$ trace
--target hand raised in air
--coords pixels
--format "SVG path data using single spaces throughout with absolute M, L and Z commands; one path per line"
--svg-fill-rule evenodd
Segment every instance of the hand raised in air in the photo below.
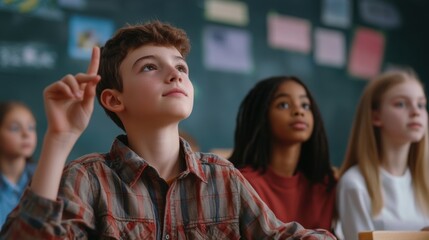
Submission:
M 45 88 L 44 93 L 44 101 L 48 124 L 48 131 L 57 134 L 75 134 L 80 135 L 88 125 L 91 116 L 94 108 L 94 102 L 96 86 L 101 78 L 97 75 L 100 58 L 100 48 L 94 47 L 92 52 L 92 56 L 88 68 L 87 73 L 79 73 L 75 75 L 69 74 Z

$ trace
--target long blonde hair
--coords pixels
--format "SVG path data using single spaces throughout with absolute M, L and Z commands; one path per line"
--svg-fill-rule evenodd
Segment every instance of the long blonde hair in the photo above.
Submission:
M 373 111 L 378 109 L 384 94 L 392 87 L 406 81 L 417 81 L 423 86 L 421 82 L 412 71 L 396 70 L 385 73 L 370 81 L 364 90 L 359 102 L 353 124 L 347 149 L 343 163 L 340 170 L 340 177 L 350 168 L 357 164 L 365 180 L 366 184 L 372 204 L 372 215 L 375 216 L 380 213 L 383 206 L 383 202 L 380 179 L 380 172 L 381 158 L 383 154 L 383 150 L 381 146 L 380 132 L 378 128 L 373 125 Z M 424 213 L 429 216 L 429 207 L 427 204 L 429 201 L 429 174 L 426 173 L 429 169 L 429 148 L 428 129 L 426 129 L 424 136 L 420 141 L 411 143 L 407 161 L 412 177 L 413 187 L 417 203 Z

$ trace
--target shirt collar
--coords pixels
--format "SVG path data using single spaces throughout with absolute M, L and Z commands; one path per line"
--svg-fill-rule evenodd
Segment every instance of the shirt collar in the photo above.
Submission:
M 193 152 L 188 142 L 182 138 L 180 138 L 180 142 L 181 148 L 184 152 L 186 164 L 186 169 L 183 174 L 183 176 L 187 175 L 187 173 L 191 173 L 198 177 L 201 181 L 206 182 L 207 182 L 207 177 L 202 168 L 201 159 L 201 154 L 198 152 Z
M 124 182 L 131 186 L 135 184 L 139 179 L 144 171 L 150 165 L 145 160 L 128 147 L 127 135 L 118 135 L 112 145 L 107 162 L 110 167 L 116 172 Z M 207 182 L 207 179 L 202 167 L 200 159 L 202 154 L 193 152 L 190 146 L 184 139 L 180 138 L 180 147 L 184 154 L 186 166 L 185 171 L 178 178 L 182 178 L 191 173 L 198 177 L 202 182 Z
M 9 181 L 4 175 L 0 173 L 0 189 L 3 189 L 8 188 L 14 191 L 19 192 L 23 192 L 23 191 L 26 187 L 34 171 L 34 165 L 30 163 L 27 163 L 22 174 L 21 175 L 17 183 L 16 184 Z

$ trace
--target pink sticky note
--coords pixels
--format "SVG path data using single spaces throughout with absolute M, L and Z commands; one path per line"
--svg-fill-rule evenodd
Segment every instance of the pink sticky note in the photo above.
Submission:
M 268 42 L 272 47 L 295 51 L 304 53 L 308 53 L 311 49 L 311 23 L 307 20 L 293 17 L 270 14 L 268 17 Z
M 348 69 L 349 73 L 354 76 L 366 79 L 373 77 L 379 73 L 382 63 L 385 45 L 385 39 L 383 34 L 377 31 L 367 28 L 360 28 L 356 30 L 350 55 Z

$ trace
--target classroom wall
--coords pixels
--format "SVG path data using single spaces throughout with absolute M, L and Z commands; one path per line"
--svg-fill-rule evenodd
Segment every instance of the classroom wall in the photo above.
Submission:
M 202 0 L 57 0 L 42 0 L 38 1 L 9 1 L 0 3 L 0 100 L 14 99 L 24 101 L 34 110 L 38 121 L 39 143 L 46 128 L 42 94 L 44 87 L 66 74 L 86 71 L 88 60 L 84 52 L 79 52 L 73 34 L 79 31 L 79 22 L 87 22 L 80 28 L 93 24 L 100 26 L 101 36 L 128 23 L 135 23 L 155 19 L 169 22 L 186 30 L 191 40 L 192 49 L 188 59 L 190 73 L 196 92 L 193 115 L 181 123 L 181 127 L 197 139 L 202 150 L 207 151 L 214 148 L 232 148 L 236 112 L 242 99 L 249 89 L 260 79 L 275 75 L 297 75 L 307 84 L 314 95 L 322 112 L 328 134 L 333 164 L 339 165 L 343 158 L 356 104 L 368 77 L 357 76 L 349 71 L 350 55 L 358 30 L 364 27 L 379 34 L 384 42 L 380 71 L 391 67 L 412 66 L 426 83 L 429 71 L 425 65 L 429 39 L 427 28 L 429 1 L 421 0 L 411 0 L 371 1 L 386 4 L 394 9 L 399 17 L 400 23 L 395 26 L 371 23 L 364 18 L 361 11 L 363 1 L 350 1 L 351 15 L 349 27 L 335 26 L 322 20 L 323 10 L 326 3 L 336 3 L 333 10 L 343 1 L 301 0 L 270 0 L 226 1 L 247 11 L 244 18 L 227 21 L 207 18 L 207 2 Z M 92 151 L 103 152 L 108 150 L 115 136 L 122 132 L 107 117 L 97 103 L 95 111 L 89 126 L 73 150 L 70 160 Z M 310 44 L 307 49 L 294 49 L 276 45 L 268 36 L 273 33 L 269 29 L 268 16 L 274 15 L 282 19 L 291 17 L 307 24 Z M 334 31 L 344 37 L 345 63 L 333 65 L 321 64 L 316 60 L 315 31 L 321 28 Z M 224 44 L 246 57 L 241 65 L 231 62 L 223 66 L 208 56 L 209 50 L 216 50 L 216 44 Z M 377 9 L 378 4 L 373 10 L 388 19 L 393 12 Z M 229 38 L 236 39 L 243 38 L 248 47 L 243 51 L 243 45 Z M 225 52 L 225 46 L 217 46 Z

